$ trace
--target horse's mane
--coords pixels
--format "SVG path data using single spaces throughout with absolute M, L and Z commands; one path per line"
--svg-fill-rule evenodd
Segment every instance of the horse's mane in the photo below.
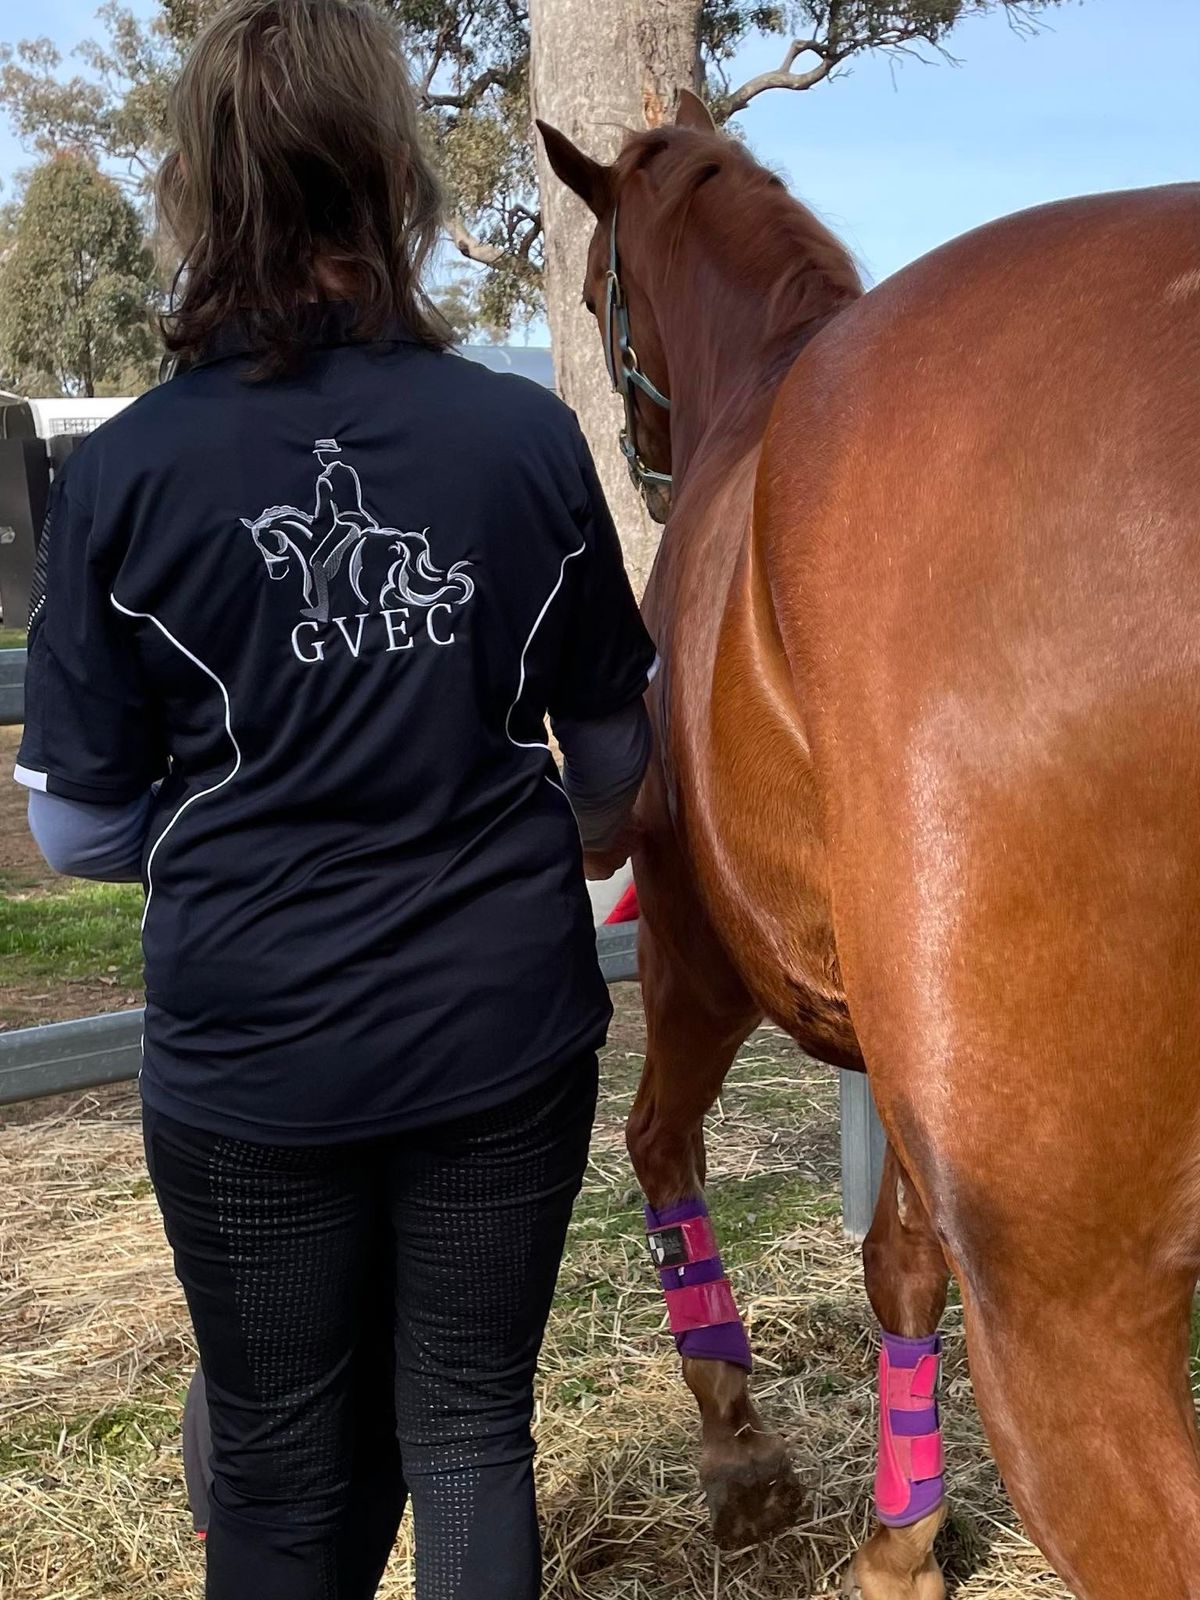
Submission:
M 630 180 L 643 173 L 653 196 L 655 215 L 667 242 L 666 266 L 670 268 L 681 256 L 693 217 L 703 228 L 705 251 L 728 257 L 751 295 L 759 348 L 786 349 L 805 326 L 862 296 L 863 284 L 853 256 L 822 222 L 790 193 L 779 177 L 756 161 L 744 147 L 728 136 L 677 128 L 663 128 L 630 135 L 614 166 L 618 196 L 626 196 Z
M 278 520 L 295 520 L 305 525 L 310 525 L 312 521 L 312 516 L 294 506 L 285 504 L 266 508 L 262 513 L 249 524 L 256 529 Z

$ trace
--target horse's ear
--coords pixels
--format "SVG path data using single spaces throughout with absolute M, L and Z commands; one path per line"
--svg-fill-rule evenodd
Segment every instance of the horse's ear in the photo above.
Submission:
M 679 91 L 675 122 L 676 126 L 702 133 L 713 134 L 718 132 L 717 126 L 711 112 L 705 102 L 691 90 L 684 88 Z
M 240 520 L 243 526 L 253 531 L 254 523 L 249 519 L 242 517 Z
M 585 202 L 597 216 L 602 216 L 610 199 L 611 169 L 596 161 L 581 150 L 562 132 L 539 119 L 537 123 L 551 167 L 560 180 Z

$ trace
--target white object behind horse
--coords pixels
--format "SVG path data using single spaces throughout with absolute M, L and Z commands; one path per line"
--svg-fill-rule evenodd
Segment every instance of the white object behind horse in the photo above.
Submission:
M 588 882 L 589 895 L 592 903 L 595 925 L 600 926 L 605 922 L 633 881 L 632 866 L 627 865 L 611 879 L 603 882 Z

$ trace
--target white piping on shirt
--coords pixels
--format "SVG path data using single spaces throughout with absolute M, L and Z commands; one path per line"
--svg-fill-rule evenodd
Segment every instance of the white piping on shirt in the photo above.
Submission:
M 230 696 L 225 685 L 218 675 L 177 639 L 158 618 L 148 613 L 137 612 L 125 607 L 110 592 L 110 601 L 114 608 L 129 618 L 151 622 L 169 642 L 213 681 L 220 690 L 224 705 L 226 730 L 235 754 L 235 762 L 231 771 L 216 784 L 189 797 L 177 810 L 158 837 L 150 852 L 146 865 L 147 893 L 141 926 L 144 932 L 149 912 L 153 893 L 153 866 L 159 850 L 168 835 L 186 811 L 198 801 L 217 792 L 233 780 L 242 766 L 242 752 L 232 729 Z
M 575 550 L 570 552 L 563 558 L 557 580 L 536 619 L 521 652 L 519 681 L 516 695 L 509 709 L 505 723 L 505 732 L 510 742 L 516 749 L 537 751 L 545 758 L 548 754 L 548 748 L 544 741 L 520 741 L 514 737 L 511 727 L 512 718 L 518 707 L 525 688 L 527 656 L 535 638 L 553 602 L 562 588 L 568 563 L 585 552 L 586 545 L 585 541 Z M 547 774 L 546 781 L 567 798 L 565 788 Z

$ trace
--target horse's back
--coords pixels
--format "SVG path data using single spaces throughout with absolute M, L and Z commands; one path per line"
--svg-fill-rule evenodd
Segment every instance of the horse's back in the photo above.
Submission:
M 802 357 L 780 397 L 767 438 L 756 531 L 812 746 L 826 823 L 836 940 L 855 1024 L 873 1072 L 902 1061 L 907 1084 L 1005 1079 L 1013 1091 L 1056 1073 L 1064 1083 L 1094 1073 L 1115 1124 L 1148 1115 L 1140 1082 L 1169 1078 L 1192 1107 L 1184 1071 L 1200 1044 L 1200 189 L 1182 188 L 1082 199 L 1005 220 L 936 252 L 841 315 Z M 1064 1089 L 1062 1135 L 1079 1108 Z

